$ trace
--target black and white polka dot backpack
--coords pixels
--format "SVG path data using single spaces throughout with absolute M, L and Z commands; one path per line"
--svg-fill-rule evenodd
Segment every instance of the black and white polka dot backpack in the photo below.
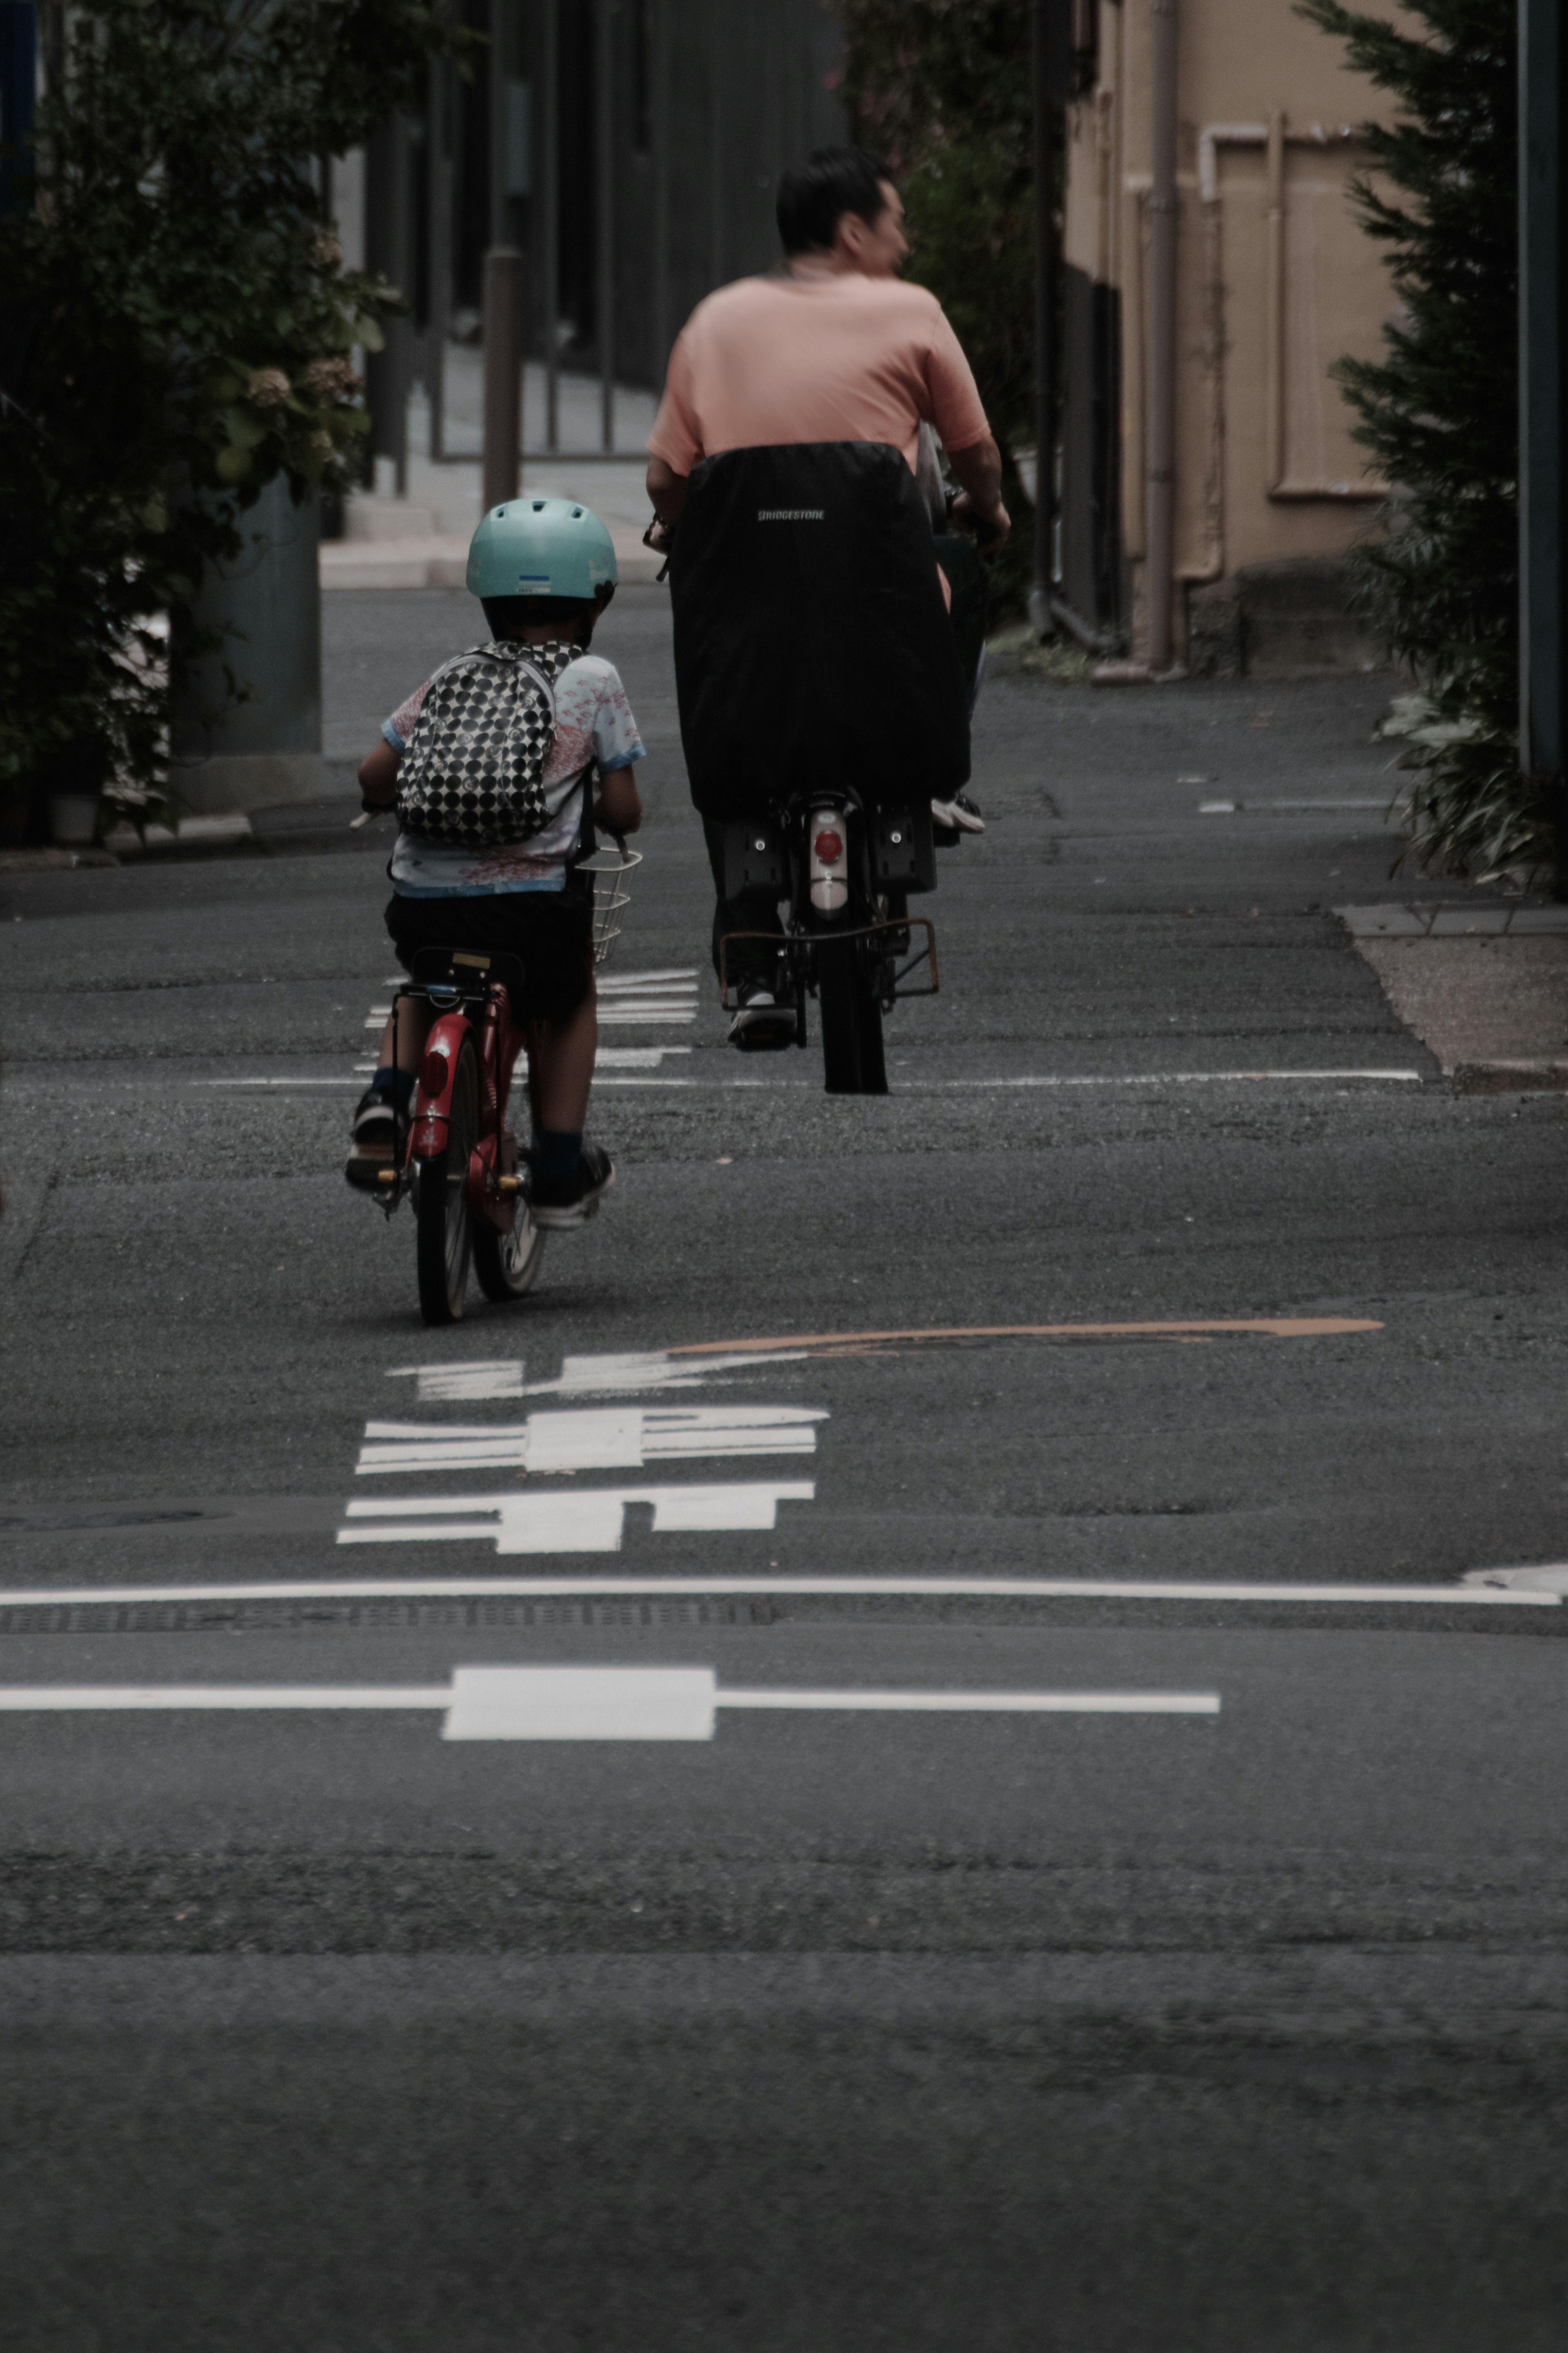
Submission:
M 556 731 L 553 682 L 582 649 L 556 642 L 534 646 L 502 640 L 470 649 L 444 665 L 431 681 L 399 768 L 396 807 L 401 826 L 426 839 L 460 847 L 482 848 L 520 844 L 542 829 L 549 817 L 542 781 Z

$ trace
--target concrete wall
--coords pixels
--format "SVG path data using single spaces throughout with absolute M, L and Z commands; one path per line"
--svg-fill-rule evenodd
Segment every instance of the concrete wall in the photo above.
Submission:
M 1341 47 L 1295 15 L 1289 0 L 1178 0 L 1179 196 L 1176 571 L 1188 594 L 1214 582 L 1242 583 L 1230 605 L 1244 615 L 1253 567 L 1267 565 L 1271 628 L 1256 631 L 1259 647 L 1279 636 L 1279 566 L 1302 564 L 1320 666 L 1369 656 L 1356 633 L 1323 628 L 1324 600 L 1343 599 L 1331 565 L 1373 522 L 1381 492 L 1351 434 L 1352 417 L 1328 370 L 1340 354 L 1376 355 L 1393 297 L 1381 252 L 1356 225 L 1347 190 L 1367 158 L 1353 126 L 1386 112 L 1386 98 L 1344 68 Z M 1068 436 L 1064 451 L 1063 549 L 1086 543 L 1083 512 L 1107 505 L 1093 448 L 1074 417 L 1074 379 L 1117 364 L 1120 382 L 1095 387 L 1116 409 L 1121 617 L 1138 641 L 1143 600 L 1151 133 L 1150 0 L 1100 0 L 1096 84 L 1068 110 L 1064 258 L 1068 269 Z M 1106 289 L 1100 303 L 1117 321 L 1098 358 L 1073 327 L 1074 275 Z M 1081 557 L 1067 586 L 1084 596 L 1089 579 Z M 1185 596 L 1178 601 L 1178 631 L 1185 632 Z

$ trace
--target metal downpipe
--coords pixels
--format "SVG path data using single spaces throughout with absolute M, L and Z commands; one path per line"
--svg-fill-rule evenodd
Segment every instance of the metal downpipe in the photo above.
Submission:
M 1151 0 L 1152 183 L 1148 204 L 1151 225 L 1151 288 L 1147 414 L 1147 548 L 1146 569 L 1147 661 L 1155 674 L 1169 670 L 1173 661 L 1177 298 L 1177 0 Z

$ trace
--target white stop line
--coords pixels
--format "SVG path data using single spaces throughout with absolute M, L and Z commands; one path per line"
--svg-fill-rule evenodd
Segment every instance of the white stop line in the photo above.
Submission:
M 363 1711 L 439 1711 L 447 1740 L 711 1740 L 719 1708 L 778 1711 L 952 1714 L 1218 1715 L 1218 1694 L 1184 1692 L 836 1690 L 719 1687 L 714 1671 L 703 1668 L 566 1667 L 458 1667 L 443 1685 L 40 1685 L 0 1687 L 0 1713 Z

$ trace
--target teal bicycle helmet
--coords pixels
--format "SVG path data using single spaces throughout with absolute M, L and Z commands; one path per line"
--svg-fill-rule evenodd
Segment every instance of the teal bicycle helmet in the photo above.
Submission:
M 618 575 L 614 545 L 605 523 L 588 507 L 564 499 L 522 496 L 492 509 L 481 520 L 470 543 L 466 576 L 467 590 L 478 598 L 563 597 L 595 601 L 600 588 L 616 586 Z

